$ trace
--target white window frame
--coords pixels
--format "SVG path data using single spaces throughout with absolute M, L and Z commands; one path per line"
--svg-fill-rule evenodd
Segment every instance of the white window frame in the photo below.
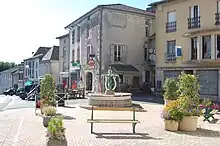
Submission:
M 115 44 L 114 47 L 114 61 L 117 62 L 121 62 L 122 60 L 122 58 L 123 54 L 122 56 L 123 50 L 123 45 L 119 45 Z M 116 55 L 115 57 L 115 53 L 116 51 Z M 120 47 L 120 48 L 119 49 L 119 47 Z M 120 58 L 120 59 L 119 60 L 119 58 Z
M 173 22 L 177 21 L 176 20 L 176 11 L 171 11 L 167 13 L 167 21 L 168 23 Z
M 220 0 L 217 0 L 217 13 L 220 13 Z
M 191 6 L 189 9 L 189 14 L 190 18 L 195 18 L 200 16 L 200 9 L 199 5 L 194 5 L 196 6 Z M 197 16 L 195 12 L 195 7 L 198 7 L 197 14 Z

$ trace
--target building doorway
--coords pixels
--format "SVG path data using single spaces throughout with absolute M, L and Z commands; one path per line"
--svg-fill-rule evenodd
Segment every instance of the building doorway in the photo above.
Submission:
M 86 90 L 88 91 L 92 91 L 92 86 L 93 78 L 92 80 L 93 77 L 91 72 L 87 72 L 86 75 Z
M 133 88 L 139 88 L 140 86 L 139 87 L 140 83 L 140 78 L 138 76 L 134 76 L 133 79 Z

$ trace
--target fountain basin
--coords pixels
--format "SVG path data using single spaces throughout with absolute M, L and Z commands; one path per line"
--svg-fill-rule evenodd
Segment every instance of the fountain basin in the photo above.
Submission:
M 108 95 L 100 93 L 92 93 L 88 94 L 89 101 L 89 105 L 101 107 L 128 107 L 132 105 L 131 95 L 133 94 L 129 93 L 114 93 L 114 95 Z

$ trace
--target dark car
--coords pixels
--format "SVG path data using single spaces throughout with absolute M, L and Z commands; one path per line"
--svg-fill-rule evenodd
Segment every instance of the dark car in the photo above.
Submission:
M 10 95 L 11 96 L 16 94 L 16 90 L 13 88 L 11 88 L 6 90 L 2 93 L 7 96 L 8 95 Z
M 21 92 L 22 93 L 25 92 L 24 88 L 23 87 L 19 87 L 16 91 L 16 95 L 19 96 Z
M 24 88 L 23 87 L 19 87 L 16 92 L 16 95 L 20 97 L 20 98 L 24 100 L 27 96 L 27 95 Z

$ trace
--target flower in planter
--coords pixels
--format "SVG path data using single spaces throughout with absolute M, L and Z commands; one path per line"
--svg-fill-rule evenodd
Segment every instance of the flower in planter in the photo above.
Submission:
M 55 107 L 51 106 L 47 106 L 42 109 L 42 110 L 46 117 L 47 116 L 54 116 L 55 115 L 57 110 L 56 109 Z
M 172 101 L 167 104 L 163 110 L 162 115 L 161 115 L 163 119 L 168 120 L 180 121 L 183 117 L 183 115 L 181 111 L 180 112 L 179 104 L 177 100 L 173 101 Z

